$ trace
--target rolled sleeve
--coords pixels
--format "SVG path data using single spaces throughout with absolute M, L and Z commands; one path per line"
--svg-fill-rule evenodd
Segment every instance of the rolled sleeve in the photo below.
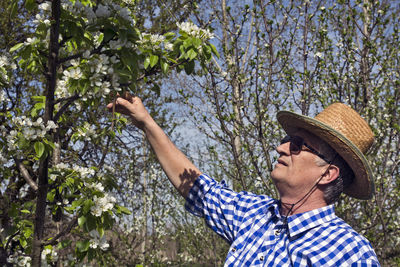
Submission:
M 209 190 L 211 187 L 217 184 L 217 182 L 211 178 L 204 174 L 201 174 L 195 181 L 186 199 L 185 207 L 187 211 L 197 216 L 202 217 L 204 216 L 204 204 L 205 195 Z
M 204 218 L 208 226 L 218 234 L 229 242 L 233 241 L 235 234 L 234 228 L 236 224 L 234 220 L 235 201 L 237 193 L 229 189 L 223 181 L 219 183 L 208 176 L 203 174 L 197 179 L 192 187 L 186 200 L 185 207 L 188 211 L 197 216 Z

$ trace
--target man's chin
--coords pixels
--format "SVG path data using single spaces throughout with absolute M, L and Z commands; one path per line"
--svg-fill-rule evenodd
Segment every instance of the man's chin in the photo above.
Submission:
M 275 179 L 276 181 L 278 177 L 278 173 L 277 172 L 279 171 L 276 170 L 276 166 L 272 171 L 270 175 L 272 182 L 273 180 L 275 184 Z

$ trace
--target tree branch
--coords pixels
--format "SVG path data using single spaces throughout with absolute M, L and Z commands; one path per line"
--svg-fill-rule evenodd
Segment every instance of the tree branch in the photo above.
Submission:
M 28 171 L 23 163 L 18 159 L 14 157 L 14 162 L 15 160 L 16 165 L 22 176 L 25 180 L 32 188 L 36 193 L 38 189 L 38 187 L 36 183 L 31 177 Z
M 68 99 L 67 103 L 64 104 L 56 114 L 54 117 L 54 121 L 57 122 L 58 120 L 68 107 L 76 100 L 80 98 L 79 94 L 75 94 L 75 95 L 69 98 L 66 99 Z
M 62 231 L 60 232 L 53 238 L 49 241 L 47 242 L 43 242 L 42 245 L 45 246 L 50 245 L 54 245 L 58 243 L 57 239 L 58 240 L 61 237 L 69 233 L 76 224 L 78 220 L 78 215 L 75 215 L 67 225 L 68 226 L 64 227 Z

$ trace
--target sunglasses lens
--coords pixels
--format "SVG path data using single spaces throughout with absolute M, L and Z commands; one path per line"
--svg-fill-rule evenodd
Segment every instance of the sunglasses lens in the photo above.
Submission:
M 301 137 L 295 136 L 291 138 L 290 143 L 290 149 L 291 153 L 296 154 L 300 153 L 302 149 L 304 142 L 304 141 Z

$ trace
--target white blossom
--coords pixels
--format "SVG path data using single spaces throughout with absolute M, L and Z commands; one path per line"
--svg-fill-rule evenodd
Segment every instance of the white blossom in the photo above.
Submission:
M 153 34 L 143 33 L 138 43 L 144 45 L 149 45 L 154 49 L 155 49 L 159 48 L 161 43 L 165 41 L 165 37 L 163 35 Z
M 69 169 L 69 166 L 66 164 L 62 162 L 60 163 L 58 163 L 58 164 L 54 166 L 54 168 L 62 170 L 65 169 Z
M 98 231 L 94 229 L 95 230 L 90 231 L 89 234 L 91 236 L 90 245 L 91 248 L 95 249 L 99 248 L 104 251 L 108 249 L 109 248 L 109 244 L 108 244 L 105 236 L 104 234 L 101 238 Z
M 25 116 L 16 116 L 11 119 L 11 124 L 14 128 L 8 134 L 6 138 L 9 151 L 15 151 L 17 148 L 17 144 L 20 137 L 31 141 L 39 139 L 44 138 L 47 133 L 48 132 L 58 127 L 53 121 L 48 121 L 47 126 L 44 123 L 42 118 L 40 117 L 34 122 L 29 118 Z M 18 135 L 18 132 L 21 132 L 21 136 Z
M 109 7 L 108 7 L 104 5 L 101 4 L 97 6 L 97 9 L 95 13 L 98 18 L 102 18 L 104 17 L 106 18 L 110 16 L 111 15 L 111 11 L 110 11 Z
M 48 131 L 54 129 L 56 129 L 58 126 L 53 122 L 55 121 L 50 120 L 48 121 L 47 122 L 46 130 Z
M 86 187 L 93 189 L 94 189 L 100 192 L 104 192 L 104 187 L 100 182 L 96 183 L 85 183 L 87 182 L 84 183 Z
M 96 15 L 92 8 L 88 6 L 84 8 L 84 12 L 85 16 L 89 21 L 90 22 L 94 22 L 95 18 L 96 20 Z
M 165 43 L 164 42 L 164 46 L 166 50 L 173 51 L 173 44 L 169 42 Z
M 131 11 L 129 9 L 125 8 L 121 8 L 118 13 L 119 15 L 119 16 L 128 21 L 132 21 L 131 20 L 134 22 L 131 17 Z
M 0 58 L 0 67 L 2 67 L 8 65 L 8 61 L 9 61 L 7 57 L 5 55 L 1 55 Z
M 75 165 L 72 169 L 76 172 L 79 173 L 82 178 L 90 176 L 93 176 L 95 174 L 95 170 L 91 168 L 82 167 L 82 166 Z
M 91 51 L 87 50 L 83 53 L 83 56 L 85 59 L 89 59 L 91 55 L 90 56 L 90 52 Z
M 115 197 L 105 192 L 104 197 L 100 197 L 94 196 L 93 201 L 94 205 L 91 208 L 91 213 L 95 216 L 99 217 L 102 213 L 112 209 L 113 208 L 116 201 Z
M 13 264 L 13 266 L 30 267 L 31 265 L 31 257 L 23 255 L 21 251 L 18 251 L 11 255 L 7 258 L 7 262 Z
M 0 165 L 4 165 L 8 160 L 7 159 L 0 150 Z
M 82 73 L 80 68 L 78 67 L 76 68 L 75 68 L 68 70 L 66 70 L 62 73 L 67 77 L 65 78 L 69 78 L 77 80 L 81 78 L 82 77 Z
M 181 23 L 177 23 L 177 25 L 180 30 L 185 32 L 192 36 L 203 39 L 210 39 L 214 38 L 214 34 L 209 31 L 209 29 L 201 29 L 196 25 L 191 22 L 183 22 Z
M 51 248 L 48 248 L 48 247 L 44 249 L 43 250 L 41 254 L 42 266 L 50 266 L 47 264 L 47 260 L 50 260 L 52 262 L 56 262 L 58 259 L 58 255 L 56 251 Z
M 51 2 L 47 2 L 47 1 L 43 3 L 42 2 L 39 6 L 39 10 L 40 9 L 44 11 L 51 11 Z
M 165 39 L 165 37 L 161 35 L 155 34 L 151 34 L 150 37 L 150 42 L 155 44 L 161 42 L 163 42 Z
M 9 97 L 8 99 L 6 92 L 3 90 L 1 90 L 0 93 L 0 103 L 4 102 L 8 102 L 9 101 Z
M 315 53 L 314 57 L 322 58 L 323 54 L 320 52 L 316 52 L 318 53 Z
M 37 42 L 39 40 L 35 37 L 32 38 L 28 37 L 24 43 L 25 46 L 31 45 Z
M 85 122 L 83 126 L 83 127 L 78 128 L 76 134 L 75 132 L 75 136 L 79 138 L 83 138 L 84 140 L 89 141 L 93 138 L 95 138 L 98 136 L 95 129 L 94 125 L 91 125 L 87 122 Z M 104 82 L 101 86 L 108 83 L 109 86 L 109 82 Z

